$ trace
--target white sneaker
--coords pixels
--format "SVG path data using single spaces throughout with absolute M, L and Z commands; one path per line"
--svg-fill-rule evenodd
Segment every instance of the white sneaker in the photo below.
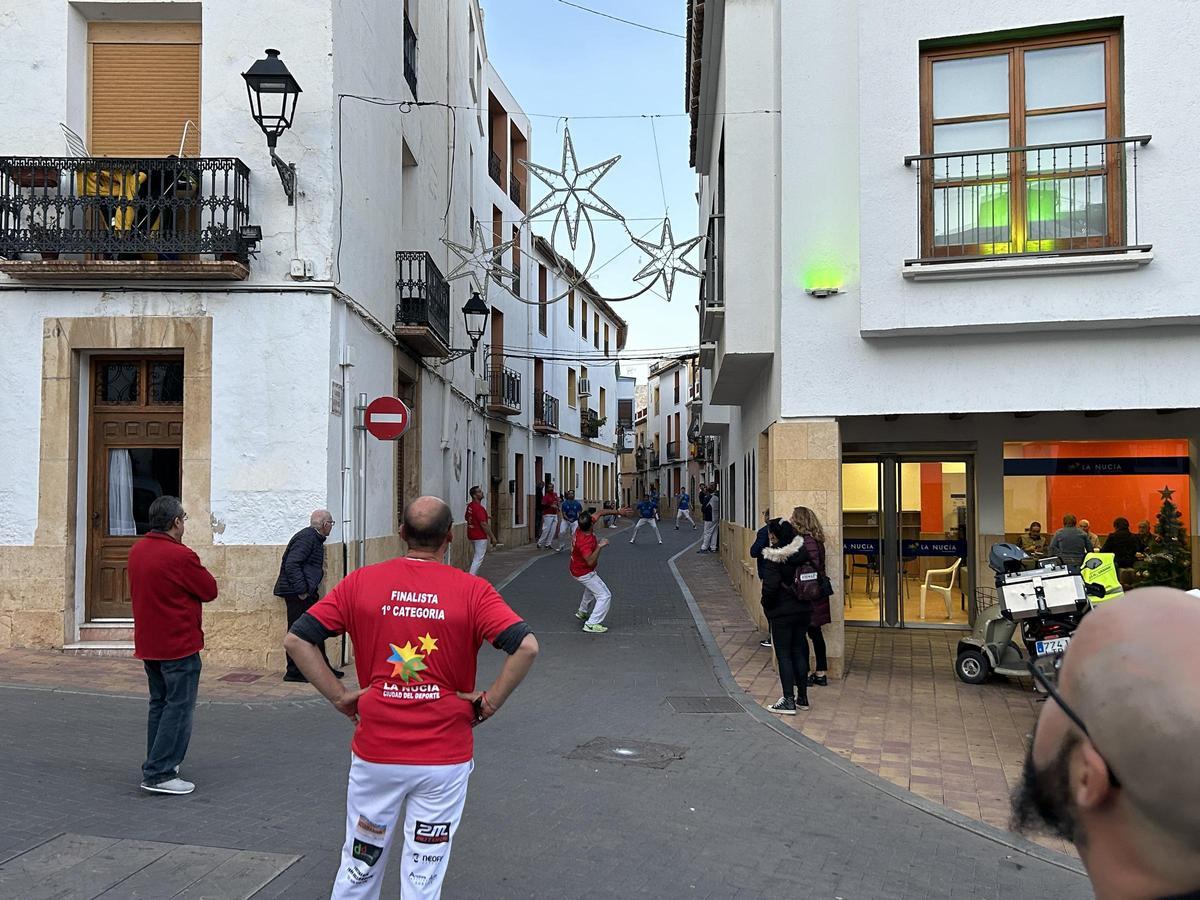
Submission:
M 141 784 L 141 788 L 149 792 L 177 795 L 184 795 L 192 793 L 195 788 L 194 784 L 177 777 L 161 782 L 152 785 L 144 782 Z

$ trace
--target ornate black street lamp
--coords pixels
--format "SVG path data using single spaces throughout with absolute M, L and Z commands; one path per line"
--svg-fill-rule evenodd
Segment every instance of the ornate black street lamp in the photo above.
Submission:
M 294 164 L 285 162 L 278 157 L 275 151 L 278 137 L 292 125 L 299 93 L 301 88 L 279 56 L 279 50 L 267 49 L 265 58 L 257 61 L 241 76 L 245 79 L 253 118 L 265 134 L 272 162 L 278 172 L 290 205 L 294 203 L 296 168 Z

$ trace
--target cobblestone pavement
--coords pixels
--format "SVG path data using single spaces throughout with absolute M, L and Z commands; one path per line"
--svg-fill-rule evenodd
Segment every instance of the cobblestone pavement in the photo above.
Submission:
M 998 678 L 983 686 L 961 684 L 952 671 L 956 645 L 963 632 L 955 630 L 851 628 L 846 630 L 846 670 L 844 679 L 831 679 L 829 688 L 810 689 L 811 711 L 781 721 L 861 767 L 927 799 L 998 828 L 1006 827 L 1009 794 L 1020 778 L 1028 737 L 1032 732 L 1040 706 L 1029 684 Z M 773 702 L 781 690 L 771 651 L 757 643 L 765 636 L 750 619 L 716 555 L 688 556 L 680 560 L 680 570 L 695 597 L 738 685 L 761 704 Z M 1059 839 L 1039 838 L 1039 843 L 1075 856 L 1073 848 Z
M 719 676 L 725 664 L 712 656 L 666 563 L 694 536 L 665 529 L 666 546 L 614 540 L 600 567 L 616 594 L 607 636 L 584 635 L 572 615 L 581 591 L 566 571 L 566 556 L 545 554 L 509 584 L 504 593 L 536 629 L 544 650 L 534 671 L 502 713 L 477 732 L 476 764 L 464 822 L 456 838 L 444 896 L 478 898 L 964 898 L 1085 898 L 1091 894 L 1074 861 L 929 805 L 799 738 L 756 712 L 684 714 L 667 697 L 727 697 Z M 144 700 L 0 687 L 0 860 L 61 832 L 293 854 L 303 857 L 258 895 L 291 900 L 326 897 L 342 836 L 349 729 L 344 719 L 320 703 L 213 703 L 197 708 L 194 739 L 182 773 L 198 785 L 195 795 L 179 798 L 146 795 L 136 788 L 143 738 Z M 579 758 L 575 750 L 597 738 L 668 745 L 678 757 L 661 768 Z M 498 652 L 485 647 L 480 678 L 486 682 L 500 662 Z M 385 881 L 385 896 L 398 896 L 394 870 Z

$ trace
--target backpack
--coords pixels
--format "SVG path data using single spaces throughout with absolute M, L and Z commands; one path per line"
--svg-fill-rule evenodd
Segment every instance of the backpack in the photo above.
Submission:
M 814 605 L 833 595 L 834 591 L 831 581 L 824 572 L 824 566 L 817 563 L 811 554 L 805 554 L 809 557 L 796 567 L 792 587 L 793 592 L 799 600 Z

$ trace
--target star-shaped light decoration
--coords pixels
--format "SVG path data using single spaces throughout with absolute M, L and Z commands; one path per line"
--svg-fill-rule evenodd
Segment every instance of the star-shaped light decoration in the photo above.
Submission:
M 616 156 L 583 169 L 579 168 L 569 129 L 565 127 L 561 170 L 557 170 L 525 160 L 520 161 L 529 171 L 549 188 L 549 193 L 527 213 L 526 219 L 531 220 L 552 210 L 565 221 L 572 250 L 576 248 L 580 219 L 585 207 L 608 217 L 623 221 L 624 217 L 613 207 L 595 192 L 595 186 L 621 157 Z
M 478 289 L 486 291 L 487 281 L 495 279 L 498 283 L 505 274 L 511 278 L 512 274 L 502 261 L 503 255 L 513 247 L 515 240 L 492 244 L 485 235 L 481 223 L 476 221 L 471 236 L 471 245 L 467 246 L 443 237 L 442 241 L 461 262 L 446 275 L 446 282 L 465 277 L 472 277 Z
M 433 638 L 427 631 L 427 634 L 419 638 L 421 652 L 427 654 L 437 650 L 437 638 Z
M 1158 491 L 1162 500 L 1165 502 L 1171 499 L 1175 491 L 1168 486 L 1164 486 L 1162 490 Z
M 698 277 L 702 277 L 700 270 L 685 259 L 686 255 L 704 240 L 704 236 L 696 236 L 678 244 L 675 243 L 669 219 L 664 219 L 660 242 L 656 244 L 631 236 L 631 239 L 636 246 L 652 258 L 633 278 L 640 281 L 652 276 L 651 286 L 660 276 L 663 280 L 667 302 L 671 300 L 676 272 L 681 272 Z

